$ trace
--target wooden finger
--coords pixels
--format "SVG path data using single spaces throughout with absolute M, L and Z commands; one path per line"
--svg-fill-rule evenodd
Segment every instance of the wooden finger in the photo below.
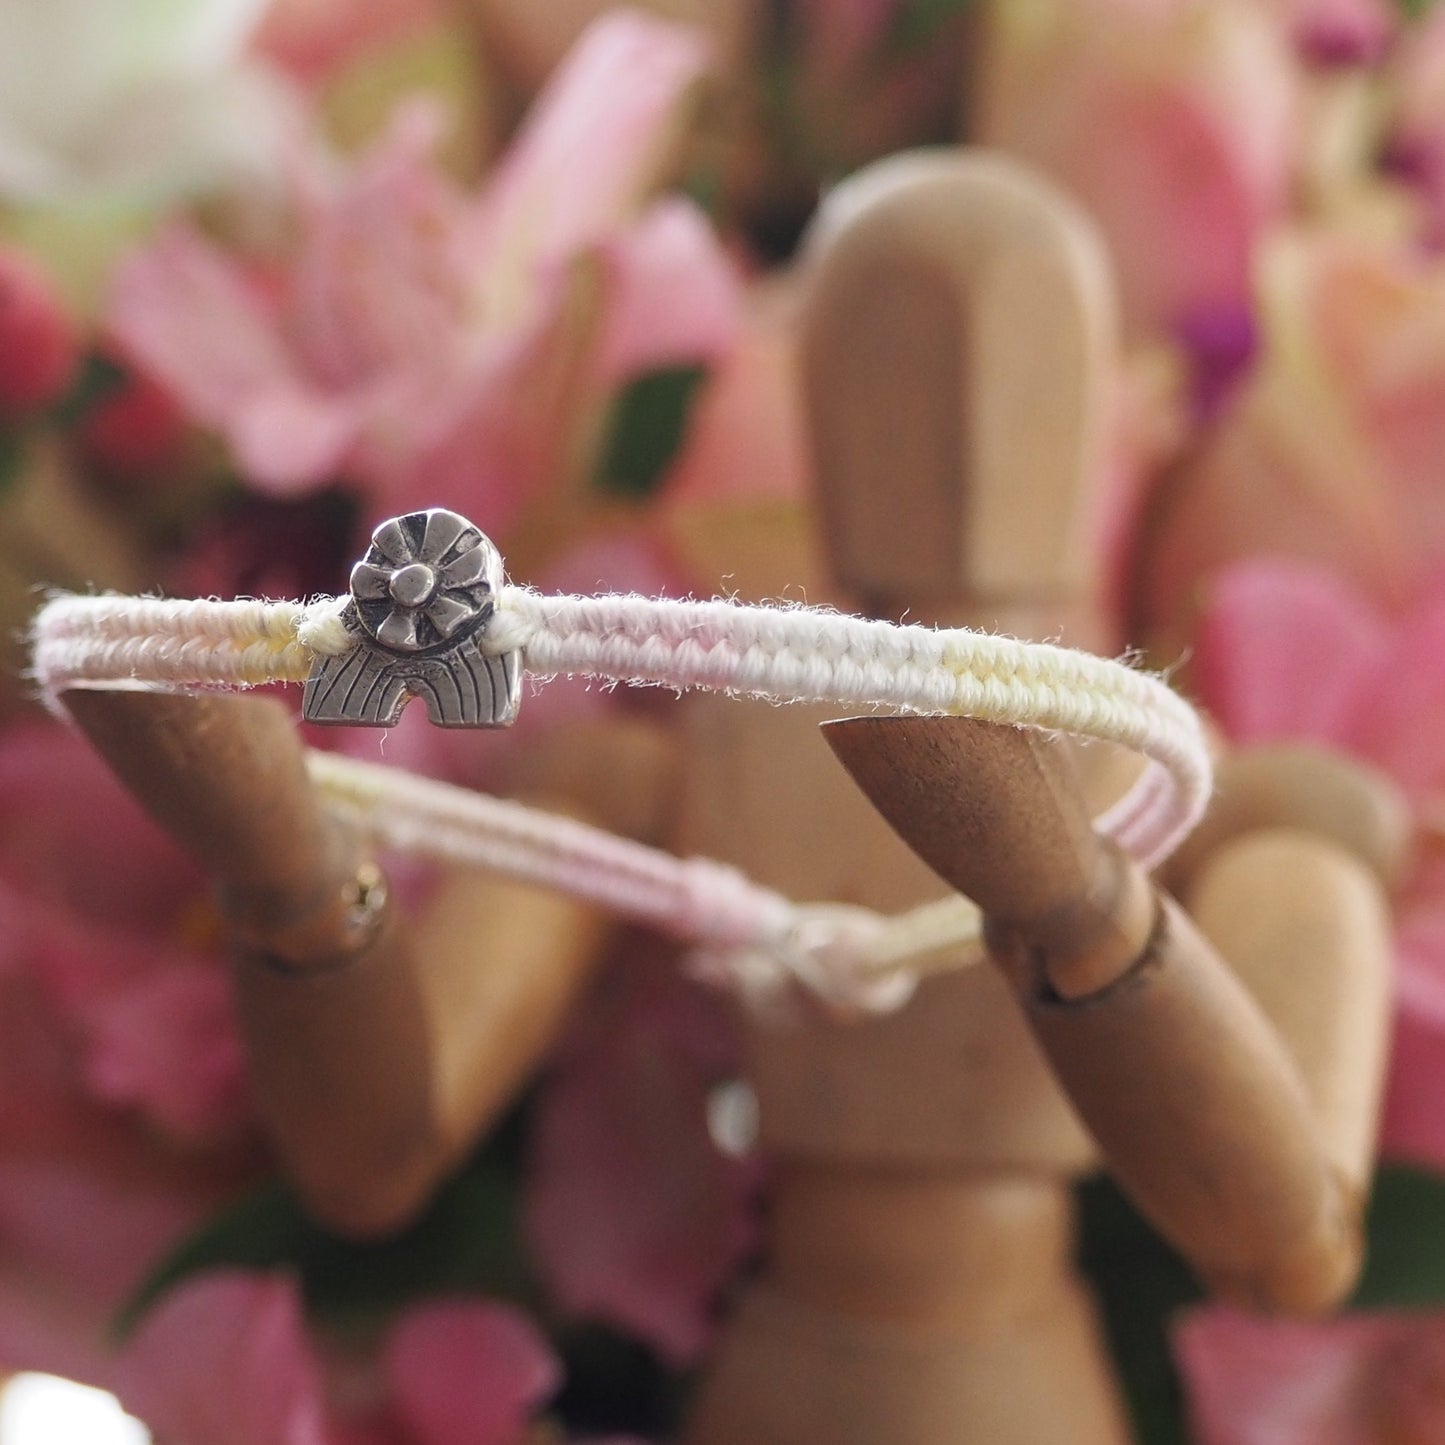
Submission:
M 369 898 L 358 897 L 358 842 L 323 811 L 305 773 L 303 751 L 288 712 L 272 699 L 232 695 L 181 696 L 135 691 L 72 690 L 63 699 L 70 714 L 145 808 L 192 854 L 217 885 L 224 911 L 236 931 L 237 999 L 258 1107 L 289 1173 L 314 1215 L 333 1227 L 356 1234 L 383 1231 L 403 1222 L 434 1168 L 437 1139 L 428 1013 L 401 927 L 378 879 Z
M 1196 877 L 1186 898 L 1191 916 L 1245 984 L 1291 1052 L 1308 1089 L 1325 1149 L 1355 1190 L 1365 1193 L 1373 1165 L 1391 1014 L 1391 933 L 1389 907 L 1377 876 L 1360 858 L 1321 836 L 1295 829 L 1269 829 L 1242 835 L 1215 851 Z
M 920 856 L 983 907 L 989 949 L 1015 987 L 1033 1029 L 1065 1090 L 1102 1148 L 1111 1169 L 1142 1209 L 1221 1294 L 1238 1301 L 1303 1311 L 1331 1305 L 1348 1289 L 1360 1265 L 1359 1201 L 1322 1145 L 1307 1090 L 1281 1041 L 1243 986 L 1171 899 L 1148 893 L 1138 869 L 1080 827 L 1082 797 L 1063 783 L 1049 741 L 1032 733 L 969 721 L 884 719 L 832 724 L 825 736 L 854 777 Z
M 1182 897 L 1214 853 L 1235 838 L 1256 830 L 1279 827 L 1302 829 L 1325 838 L 1361 858 L 1387 890 L 1399 884 L 1408 863 L 1412 823 L 1408 805 L 1400 789 L 1380 772 L 1344 754 L 1310 743 L 1259 744 L 1225 754 L 1217 764 L 1215 795 L 1208 814 L 1166 867 L 1165 883 Z

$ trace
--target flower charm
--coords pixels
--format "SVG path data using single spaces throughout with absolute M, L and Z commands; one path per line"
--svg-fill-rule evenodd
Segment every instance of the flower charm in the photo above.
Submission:
M 362 627 L 383 646 L 398 652 L 414 653 L 450 643 L 464 628 L 482 623 L 493 610 L 493 596 L 502 584 L 502 562 L 499 552 L 486 536 L 456 513 L 438 508 L 389 520 L 376 529 L 367 555 L 351 572 L 350 589 Z
M 367 554 L 351 571 L 350 598 L 341 619 L 357 641 L 346 653 L 317 658 L 305 687 L 302 715 L 310 722 L 394 726 L 411 696 L 422 697 L 433 724 L 457 727 L 505 726 L 516 717 L 523 668 L 520 652 L 487 650 L 484 632 L 503 584 L 503 562 L 495 546 L 478 528 L 456 513 L 438 507 L 392 519 L 377 527 Z

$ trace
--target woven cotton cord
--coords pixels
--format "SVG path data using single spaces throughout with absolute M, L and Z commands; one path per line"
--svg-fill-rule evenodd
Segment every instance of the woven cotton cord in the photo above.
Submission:
M 704 858 L 683 859 L 571 819 L 336 754 L 310 752 L 307 769 L 328 804 L 377 844 L 444 861 L 468 864 L 552 888 L 711 951 L 708 977 L 754 995 L 775 996 L 786 982 L 799 983 L 839 1008 L 879 1012 L 902 1004 L 929 963 L 955 967 L 978 956 L 979 916 L 974 906 L 957 897 L 889 919 L 862 909 L 794 903 L 725 864 Z
M 824 702 L 929 715 L 958 715 L 1049 730 L 1120 744 L 1145 754 L 1155 766 L 1097 824 L 1147 867 L 1166 858 L 1202 816 L 1211 790 L 1211 767 L 1200 721 L 1190 706 L 1158 678 L 1113 661 L 1049 644 L 1026 643 L 982 633 L 865 620 L 813 608 L 752 606 L 732 602 L 554 595 L 505 586 L 482 640 L 487 652 L 521 651 L 527 671 L 541 678 L 566 673 L 622 682 L 705 688 L 780 702 Z M 63 597 L 46 604 L 34 624 L 34 667 L 41 686 L 51 697 L 66 687 L 129 684 L 192 687 L 303 680 L 315 655 L 340 655 L 356 643 L 340 616 L 345 598 L 311 603 L 175 602 L 115 597 Z

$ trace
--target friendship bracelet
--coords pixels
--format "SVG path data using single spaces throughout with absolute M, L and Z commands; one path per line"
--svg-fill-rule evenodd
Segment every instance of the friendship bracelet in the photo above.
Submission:
M 1148 868 L 1165 859 L 1204 814 L 1213 781 L 1208 749 L 1197 713 L 1161 680 L 1120 663 L 1066 648 L 974 632 L 867 620 L 807 606 L 751 606 L 738 602 L 554 595 L 505 584 L 501 554 L 479 529 L 454 512 L 432 508 L 387 521 L 377 528 L 366 556 L 353 568 L 349 595 L 299 602 L 172 600 L 115 596 L 59 596 L 41 608 L 32 629 L 34 674 L 52 706 L 67 687 L 148 687 L 179 690 L 304 681 L 303 715 L 310 721 L 390 726 L 413 695 L 422 699 L 432 721 L 441 726 L 505 726 L 516 717 L 524 672 L 541 681 L 563 673 L 625 683 L 708 689 L 777 702 L 818 702 L 915 714 L 964 716 L 1115 743 L 1143 753 L 1151 762 L 1136 785 L 1095 824 Z
M 329 808 L 375 844 L 444 862 L 467 864 L 560 891 L 695 946 L 693 971 L 708 982 L 730 988 L 756 1007 L 773 1007 L 794 983 L 840 1012 L 887 1012 L 906 1003 L 921 975 L 964 966 L 980 958 L 981 918 L 976 905 L 957 895 L 890 917 L 854 906 L 795 903 L 730 866 L 707 858 L 681 858 L 569 818 L 334 753 L 307 752 L 308 773 Z

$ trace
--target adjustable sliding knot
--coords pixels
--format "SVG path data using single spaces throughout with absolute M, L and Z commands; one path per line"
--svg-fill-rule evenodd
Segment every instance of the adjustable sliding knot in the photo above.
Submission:
M 735 992 L 761 1015 L 787 1020 L 805 999 L 833 1018 L 848 1019 L 890 1013 L 905 1005 L 917 986 L 917 975 L 905 968 L 879 968 L 871 954 L 895 922 L 869 910 L 838 904 L 788 904 L 767 937 L 728 943 L 711 942 L 694 950 L 689 968 L 697 979 Z

